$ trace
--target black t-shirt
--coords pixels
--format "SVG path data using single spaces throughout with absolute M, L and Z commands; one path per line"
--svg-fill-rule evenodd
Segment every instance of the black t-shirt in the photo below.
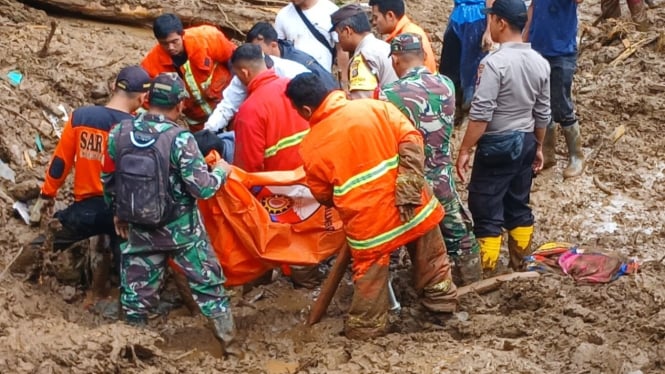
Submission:
M 171 56 L 174 65 L 177 71 L 178 70 L 179 72 L 180 67 L 184 65 L 187 62 L 188 58 L 186 51 L 176 56 Z

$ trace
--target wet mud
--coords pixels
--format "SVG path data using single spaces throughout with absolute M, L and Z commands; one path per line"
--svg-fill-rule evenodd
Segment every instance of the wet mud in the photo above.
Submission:
M 317 291 L 296 289 L 284 278 L 243 295 L 234 288 L 233 304 L 245 357 L 225 359 L 202 317 L 191 317 L 184 307 L 153 319 L 146 328 L 133 328 L 84 310 L 83 291 L 78 283 L 59 280 L 49 274 L 30 279 L 4 270 L 39 232 L 16 217 L 12 210 L 13 201 L 34 199 L 57 138 L 48 117 L 63 115 L 57 107 L 63 105 L 66 111 L 85 104 L 103 104 L 108 97 L 108 83 L 125 64 L 137 63 L 154 42 L 149 30 L 52 16 L 14 1 L 0 0 L 0 50 L 0 103 L 0 160 L 15 172 L 14 182 L 0 171 L 0 372 L 7 373 L 271 373 L 665 373 L 665 252 L 665 182 L 665 137 L 661 136 L 665 112 L 665 7 L 648 10 L 653 29 L 638 33 L 627 17 L 591 26 L 600 13 L 599 1 L 585 1 L 581 7 L 581 51 L 574 92 L 581 125 L 584 151 L 590 161 L 582 177 L 564 181 L 561 173 L 566 164 L 566 152 L 562 136 L 558 145 L 557 166 L 535 178 L 532 202 L 537 221 L 534 242 L 567 241 L 589 248 L 617 251 L 642 261 L 641 272 L 606 285 L 578 285 L 570 278 L 554 275 L 503 284 L 498 290 L 485 295 L 469 294 L 461 298 L 461 312 L 437 321 L 424 315 L 408 282 L 409 268 L 397 266 L 394 286 L 403 309 L 392 317 L 392 331 L 388 336 L 368 341 L 351 341 L 342 336 L 344 318 L 353 290 L 347 274 L 322 322 L 310 328 L 304 324 Z M 431 33 L 438 52 L 451 4 L 429 0 L 408 2 L 410 17 Z M 38 57 L 54 19 L 58 25 L 45 57 Z M 16 87 L 5 76 L 14 69 L 23 73 L 23 81 Z M 60 193 L 61 204 L 73 199 L 67 184 Z M 612 132 L 624 125 L 625 135 L 613 143 Z M 635 52 L 624 58 L 625 51 L 636 45 Z M 457 142 L 463 133 L 456 131 Z

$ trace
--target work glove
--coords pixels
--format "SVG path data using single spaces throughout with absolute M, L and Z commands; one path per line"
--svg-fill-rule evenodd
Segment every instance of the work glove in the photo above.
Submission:
M 51 217 L 53 213 L 52 211 L 54 204 L 54 199 L 48 197 L 40 196 L 30 210 L 30 215 L 29 220 L 32 225 L 39 225 L 41 221 L 43 216 Z
M 416 208 L 421 205 L 421 194 L 425 181 L 423 177 L 411 174 L 402 174 L 397 176 L 395 194 L 396 205 L 399 211 L 402 222 L 408 222 L 413 216 Z
M 402 222 L 407 222 L 412 219 L 416 208 L 421 205 L 421 194 L 426 182 L 424 178 L 424 155 L 422 146 L 416 143 L 404 142 L 399 145 L 399 162 L 395 190 L 395 205 L 397 206 Z

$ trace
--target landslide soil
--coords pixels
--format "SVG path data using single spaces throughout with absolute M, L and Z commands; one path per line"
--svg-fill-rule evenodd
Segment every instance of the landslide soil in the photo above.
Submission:
M 560 174 L 565 164 L 565 148 L 560 137 L 558 165 L 536 177 L 532 202 L 537 220 L 535 244 L 561 239 L 584 247 L 616 251 L 643 261 L 640 274 L 620 279 L 608 285 L 582 286 L 565 277 L 550 274 L 535 280 L 503 284 L 499 290 L 483 296 L 471 294 L 461 298 L 461 312 L 438 324 L 423 322 L 407 280 L 408 270 L 398 266 L 396 291 L 404 309 L 391 335 L 361 343 L 341 337 L 343 318 L 353 289 L 346 278 L 322 323 L 310 328 L 303 325 L 316 292 L 295 289 L 283 279 L 242 296 L 238 291 L 232 299 L 246 357 L 224 359 L 201 317 L 190 317 L 183 307 L 139 330 L 98 316 L 83 309 L 80 288 L 47 276 L 29 283 L 7 272 L 0 273 L 0 373 L 86 373 L 99 372 L 156 373 L 202 372 L 265 373 L 572 373 L 659 373 L 665 371 L 665 268 L 663 264 L 665 176 L 663 121 L 665 117 L 665 9 L 659 8 L 648 11 L 654 26 L 648 33 L 637 32 L 627 19 L 590 26 L 599 13 L 598 1 L 587 1 L 581 7 L 582 50 L 575 82 L 575 97 L 583 133 L 584 152 L 592 159 L 583 176 L 565 181 Z M 136 63 L 153 44 L 149 30 L 54 17 L 12 1 L 0 0 L 0 115 L 0 159 L 16 172 L 15 181 L 0 179 L 0 272 L 38 232 L 12 214 L 12 201 L 33 199 L 57 139 L 43 112 L 57 112 L 61 103 L 68 110 L 88 103 L 104 103 L 108 82 L 124 64 Z M 437 50 L 450 10 L 450 4 L 431 0 L 409 2 L 411 17 L 432 34 Z M 53 20 L 58 24 L 46 57 L 37 57 Z M 16 88 L 4 76 L 12 69 L 24 73 L 24 81 Z M 625 59 L 615 60 L 624 51 L 646 39 L 646 43 Z M 622 124 L 627 132 L 615 144 L 610 141 L 612 132 Z M 35 137 L 39 134 L 46 151 L 37 153 Z M 66 187 L 60 194 L 62 202 L 72 199 Z

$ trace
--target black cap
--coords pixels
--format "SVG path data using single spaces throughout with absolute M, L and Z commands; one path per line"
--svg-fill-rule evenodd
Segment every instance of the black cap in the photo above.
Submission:
M 155 78 L 150 86 L 149 95 L 149 103 L 152 105 L 164 107 L 172 107 L 189 97 L 189 94 L 184 83 L 177 73 L 170 72 L 168 73 L 161 73 Z
M 365 9 L 361 5 L 357 4 L 350 4 L 340 8 L 331 15 L 331 20 L 332 26 L 329 31 L 334 31 L 337 25 L 341 22 L 351 17 L 361 13 L 365 14 Z
M 132 65 L 134 66 L 128 66 L 122 69 L 116 78 L 115 87 L 128 92 L 146 92 L 150 89 L 151 79 L 147 72 L 140 66 Z
M 486 14 L 494 14 L 504 19 L 512 25 L 520 29 L 523 29 L 527 21 L 527 10 L 523 0 L 495 0 L 492 7 L 484 9 Z

